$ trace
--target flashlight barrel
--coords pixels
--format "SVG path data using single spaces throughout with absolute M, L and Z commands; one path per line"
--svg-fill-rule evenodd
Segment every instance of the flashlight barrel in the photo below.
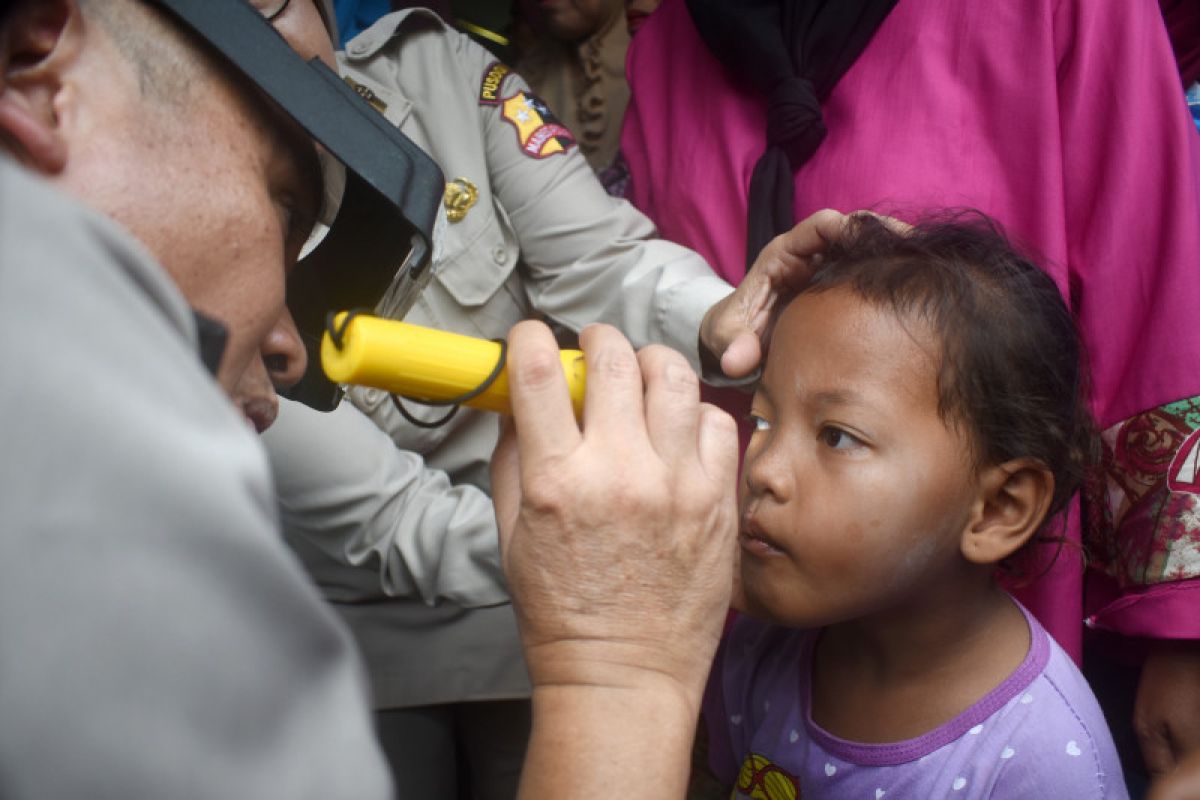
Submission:
M 321 361 L 325 373 L 332 382 L 378 388 L 413 400 L 438 403 L 452 400 L 478 388 L 494 370 L 501 355 L 501 345 L 496 342 L 378 317 L 358 315 L 345 324 L 338 346 L 327 330 L 321 342 Z M 586 383 L 586 372 L 582 351 L 562 350 L 560 356 L 576 418 L 581 417 Z M 463 403 L 470 407 L 502 413 L 512 413 L 506 368 L 483 393 Z M 346 311 L 335 316 L 334 329 L 342 328 Z

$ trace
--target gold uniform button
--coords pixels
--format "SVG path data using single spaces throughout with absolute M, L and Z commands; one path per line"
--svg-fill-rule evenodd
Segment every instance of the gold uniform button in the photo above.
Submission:
M 478 191 L 475 185 L 465 178 L 459 177 L 447 183 L 444 192 L 444 204 L 449 222 L 456 223 L 464 219 L 468 211 L 476 202 L 478 198 Z

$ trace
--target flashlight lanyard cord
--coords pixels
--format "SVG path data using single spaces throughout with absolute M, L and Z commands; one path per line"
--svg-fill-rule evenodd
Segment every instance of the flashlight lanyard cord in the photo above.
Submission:
M 389 393 L 390 398 L 394 406 L 404 419 L 415 426 L 426 429 L 433 429 L 443 426 L 453 418 L 461 405 L 486 392 L 501 374 L 506 366 L 507 344 L 504 339 L 492 339 L 500 348 L 498 358 L 492 370 L 476 388 L 449 400 L 435 401 L 406 397 Z M 326 323 L 327 330 L 334 345 L 340 350 L 343 345 L 343 338 L 350 321 L 357 316 L 371 313 L 368 309 L 358 308 L 346 312 L 340 324 L 335 324 L 335 313 L 327 314 Z M 431 407 L 450 407 L 448 412 L 435 420 L 427 421 L 415 417 L 404 405 L 404 400 Z

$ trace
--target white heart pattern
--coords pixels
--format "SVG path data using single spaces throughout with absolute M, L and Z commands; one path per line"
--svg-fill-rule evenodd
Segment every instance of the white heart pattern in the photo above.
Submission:
M 830 763 L 826 763 L 824 767 L 825 774 L 830 777 L 834 775 L 837 771 L 836 766 Z
M 967 782 L 966 779 L 960 776 L 956 778 L 953 782 L 952 787 L 954 791 L 960 791 L 965 787 Z
M 1027 692 L 1021 697 L 1020 702 L 1022 704 L 1030 704 L 1033 700 L 1033 696 Z
M 1080 756 L 1082 752 L 1075 740 L 1070 740 L 1066 746 L 1066 753 L 1072 757 L 1076 757 Z
M 876 800 L 878 800 L 885 795 L 885 791 L 881 788 L 877 788 L 875 791 L 875 796 Z
M 968 733 L 972 735 L 977 735 L 981 732 L 983 728 L 983 724 L 979 724 L 969 729 Z
M 793 729 L 789 735 L 789 740 L 791 743 L 795 743 L 798 741 L 799 735 L 797 731 Z
M 1000 758 L 1006 760 L 1012 758 L 1016 752 L 1010 747 L 1005 747 L 1000 756 Z

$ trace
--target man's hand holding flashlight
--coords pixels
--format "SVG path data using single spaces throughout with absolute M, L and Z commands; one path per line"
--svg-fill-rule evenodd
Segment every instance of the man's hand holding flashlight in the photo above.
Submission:
M 510 333 L 508 366 L 514 416 L 493 459 L 492 486 L 500 528 L 502 560 L 511 589 L 534 688 L 534 731 L 521 795 L 570 797 L 570 787 L 609 787 L 604 796 L 639 797 L 684 796 L 690 747 L 701 694 L 729 602 L 735 548 L 737 444 L 733 419 L 699 400 L 699 381 L 682 356 L 664 347 L 650 347 L 635 355 L 627 341 L 611 327 L 591 326 L 580 337 L 589 374 L 582 426 L 575 421 L 553 336 L 541 323 L 521 323 Z M 570 775 L 551 786 L 539 782 L 552 775 Z M 628 770 L 628 763 L 641 763 L 646 769 Z

